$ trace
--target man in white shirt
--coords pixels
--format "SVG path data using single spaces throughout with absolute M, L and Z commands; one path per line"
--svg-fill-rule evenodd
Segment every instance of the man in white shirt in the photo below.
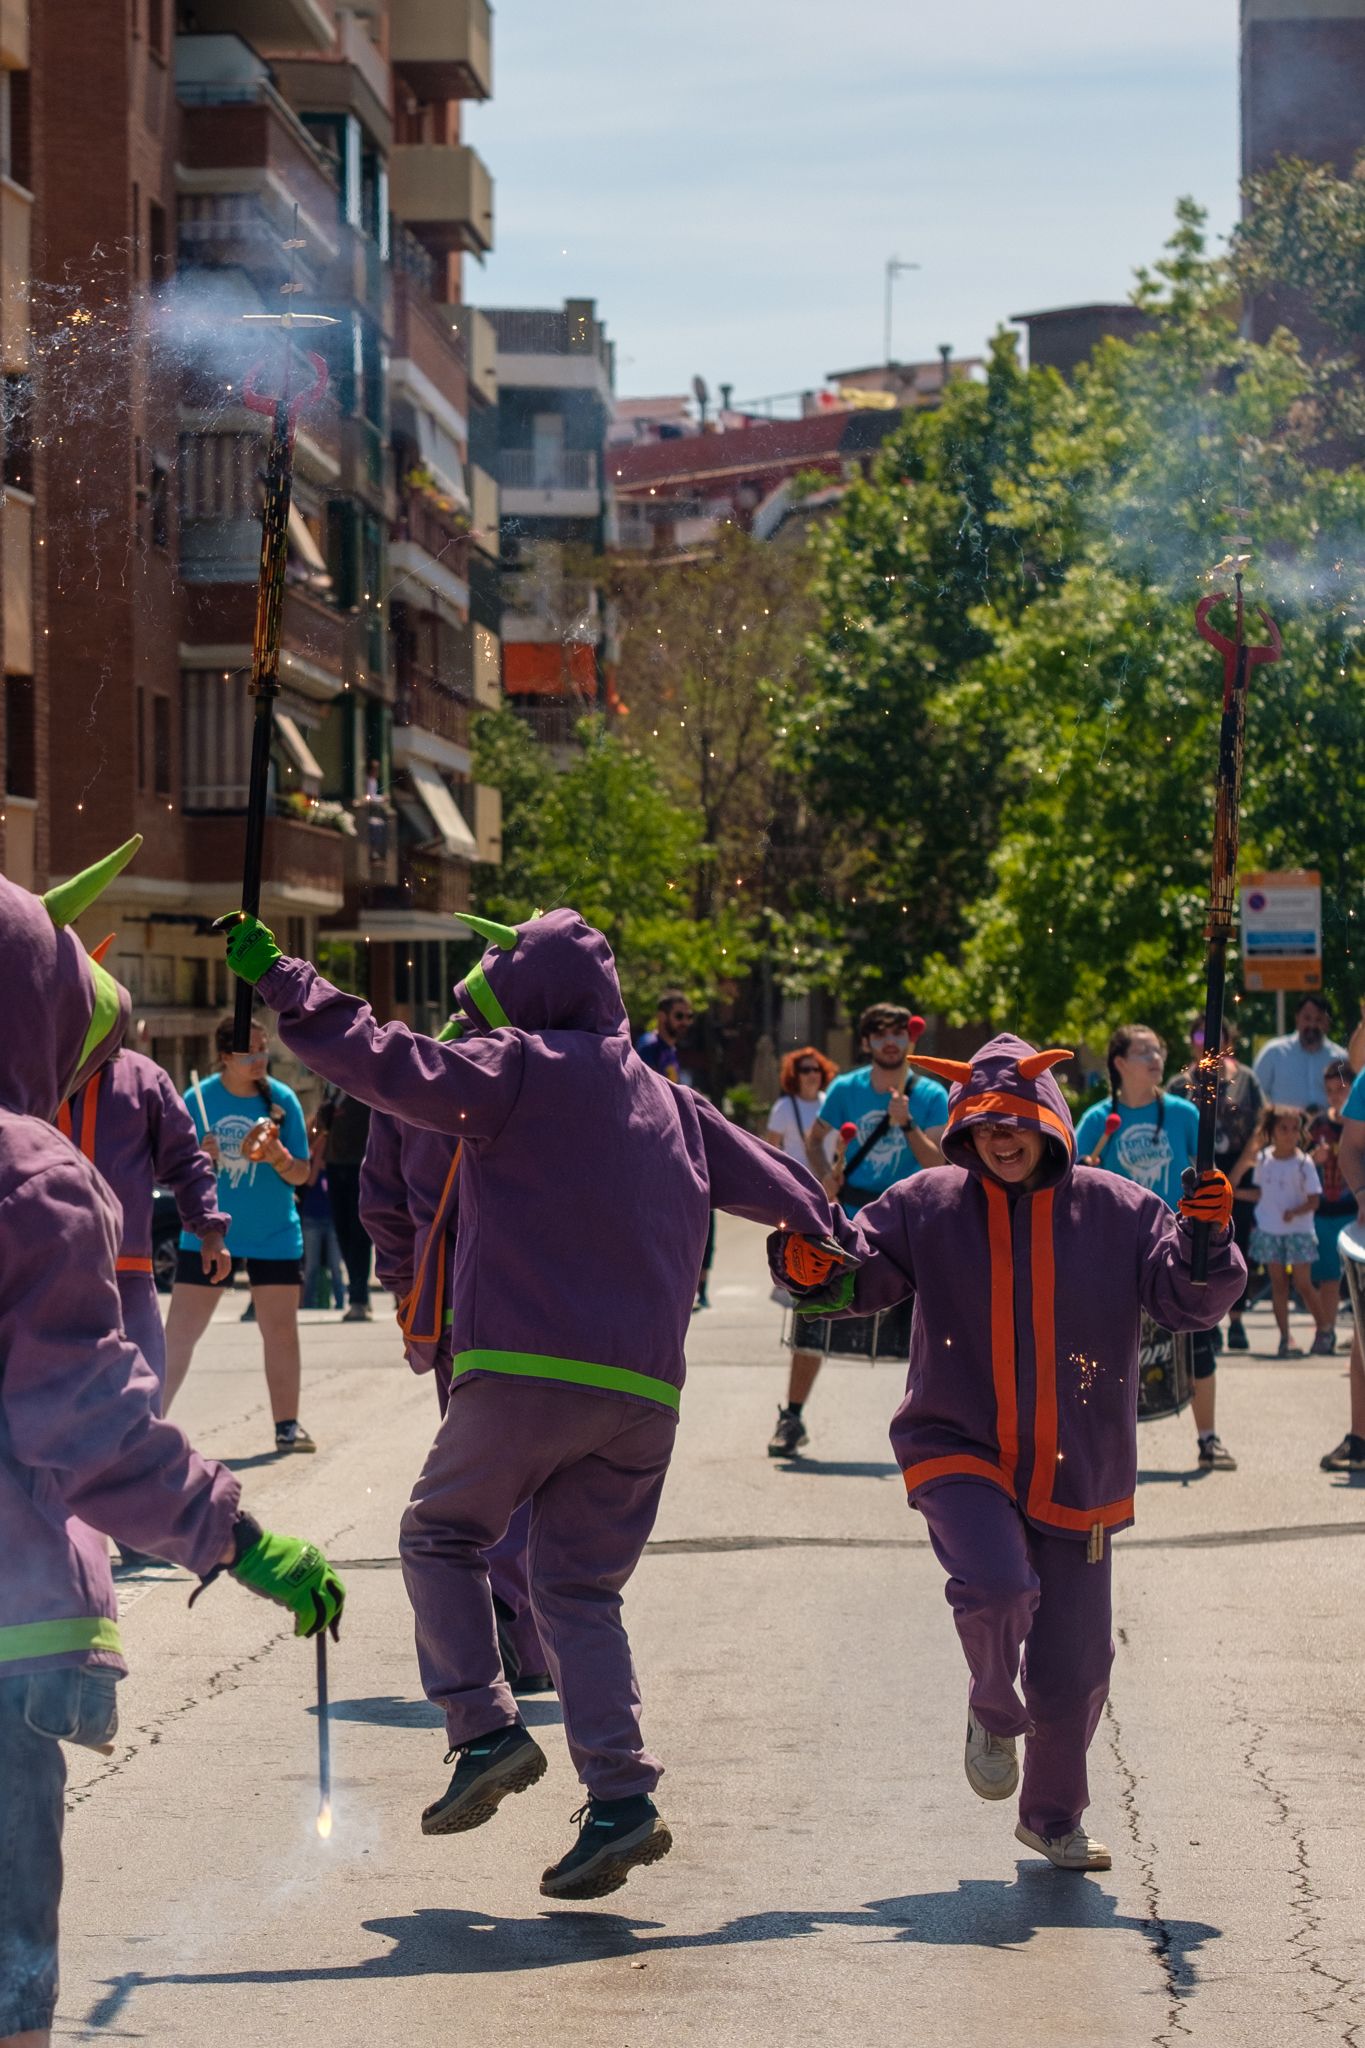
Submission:
M 1256 1058 L 1253 1072 L 1268 1102 L 1302 1110 L 1325 1107 L 1324 1070 L 1335 1059 L 1346 1058 L 1345 1050 L 1327 1036 L 1332 1019 L 1329 1004 L 1320 995 L 1304 994 L 1295 1013 L 1295 1033 L 1268 1042 Z

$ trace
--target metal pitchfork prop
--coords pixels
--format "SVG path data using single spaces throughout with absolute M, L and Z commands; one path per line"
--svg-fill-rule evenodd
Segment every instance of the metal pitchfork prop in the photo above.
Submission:
M 278 320 L 285 332 L 285 359 L 282 391 L 275 397 L 260 392 L 258 381 L 261 365 L 254 365 L 245 384 L 244 401 L 248 408 L 273 418 L 267 461 L 257 604 L 253 641 L 251 690 L 255 706 L 246 821 L 241 908 L 253 917 L 259 916 L 275 698 L 278 693 L 283 599 L 286 576 L 294 442 L 299 415 L 323 397 L 329 380 L 326 364 L 318 354 L 307 352 L 315 376 L 311 388 L 290 397 L 290 328 L 296 324 L 334 324 L 327 316 L 286 314 L 248 317 Z M 235 994 L 233 1050 L 249 1053 L 254 992 L 251 983 L 239 980 Z
M 1238 871 L 1240 808 L 1248 679 L 1253 666 L 1279 660 L 1282 644 L 1277 626 L 1264 609 L 1256 608 L 1269 637 L 1265 644 L 1249 646 L 1245 634 L 1242 568 L 1239 562 L 1234 575 L 1234 638 L 1228 639 L 1209 622 L 1213 607 L 1227 598 L 1226 591 L 1210 592 L 1199 601 L 1195 614 L 1197 632 L 1224 656 L 1224 688 L 1218 762 L 1209 914 L 1206 936 L 1206 989 L 1203 1050 L 1196 1071 L 1195 1092 L 1199 1116 L 1196 1163 L 1200 1175 L 1214 1167 L 1218 1080 L 1222 1051 L 1227 949 L 1233 930 Z M 1211 1224 L 1194 1221 L 1190 1276 L 1197 1286 L 1206 1284 Z

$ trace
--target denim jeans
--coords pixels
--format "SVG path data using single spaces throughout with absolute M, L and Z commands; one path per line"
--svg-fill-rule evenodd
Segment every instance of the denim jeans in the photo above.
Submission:
M 60 1743 L 68 1741 L 96 1749 L 109 1743 L 117 1730 L 116 1674 L 108 1669 L 56 1669 L 0 1679 L 0 2036 L 50 2028 L 58 1992 L 58 1910 L 62 1885 L 62 1839 L 66 1766 Z
M 304 1308 L 327 1304 L 314 1304 L 314 1292 L 325 1260 L 330 1279 L 332 1307 L 341 1308 L 345 1302 L 345 1279 L 339 1241 L 332 1220 L 305 1216 L 302 1220 L 304 1243 L 304 1260 L 300 1304 Z

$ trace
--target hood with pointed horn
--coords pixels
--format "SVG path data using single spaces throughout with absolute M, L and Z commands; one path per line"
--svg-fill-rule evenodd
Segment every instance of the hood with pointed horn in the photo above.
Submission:
M 493 943 L 455 991 L 455 1007 L 478 1030 L 510 1026 L 528 1031 L 579 1030 L 606 1036 L 630 1030 L 611 950 L 604 936 L 573 910 L 558 909 L 513 928 L 462 915 L 462 920 L 483 934 L 494 933 Z
M 1075 1055 L 1058 1047 L 1040 1051 L 1012 1034 L 1001 1033 L 978 1050 L 969 1062 L 918 1060 L 914 1063 L 951 1081 L 948 1121 L 941 1144 L 946 1161 L 980 1175 L 984 1171 L 971 1134 L 976 1126 L 986 1120 L 1020 1128 L 1041 1129 L 1047 1141 L 1042 1185 L 1056 1185 L 1071 1173 L 1075 1151 L 1074 1125 L 1067 1103 L 1050 1070 Z
M 0 1047 L 0 1104 L 14 1112 L 51 1121 L 61 1104 L 117 1049 L 126 1031 L 131 1007 L 128 992 L 90 954 L 67 921 L 89 907 L 137 849 L 131 841 L 115 855 L 43 897 L 35 895 L 0 876 L 0 986 L 4 987 L 11 1026 Z

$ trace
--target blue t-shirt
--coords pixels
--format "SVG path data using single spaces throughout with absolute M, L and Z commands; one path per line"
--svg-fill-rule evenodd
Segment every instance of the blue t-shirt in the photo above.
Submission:
M 1168 1093 L 1159 1098 L 1165 1109 L 1158 1128 L 1158 1103 L 1134 1110 L 1121 1103 L 1116 1104 L 1121 1124 L 1102 1152 L 1099 1165 L 1156 1192 L 1169 1207 L 1175 1208 L 1183 1195 L 1182 1174 L 1196 1160 L 1199 1114 L 1192 1103 Z M 1076 1130 L 1076 1153 L 1079 1160 L 1099 1147 L 1112 1105 L 1106 1098 L 1085 1111 Z
M 1362 1069 L 1353 1082 L 1342 1113 L 1345 1119 L 1365 1122 L 1365 1069 Z
M 226 1247 L 234 1257 L 286 1260 L 302 1257 L 302 1230 L 293 1188 L 266 1161 L 251 1162 L 241 1158 L 241 1140 L 266 1112 L 257 1093 L 247 1097 L 230 1094 L 220 1076 L 211 1076 L 201 1084 L 204 1111 L 219 1148 L 217 1181 L 219 1206 L 231 1218 Z M 285 1111 L 278 1135 L 294 1158 L 308 1157 L 307 1129 L 300 1101 L 291 1089 L 274 1079 L 267 1079 L 272 1101 Z M 184 1097 L 198 1134 L 205 1135 L 197 1094 L 192 1087 Z M 197 1250 L 200 1240 L 182 1232 L 181 1249 Z
M 837 1133 L 846 1122 L 857 1126 L 858 1138 L 848 1142 L 848 1155 L 852 1155 L 879 1125 L 889 1109 L 890 1095 L 873 1087 L 870 1066 L 839 1075 L 830 1085 L 820 1112 L 821 1121 Z M 892 1124 L 861 1158 L 852 1177 L 858 1187 L 876 1196 L 921 1169 L 904 1131 Z M 940 1129 L 948 1120 L 947 1090 L 937 1081 L 922 1077 L 914 1079 L 908 1091 L 909 1114 L 921 1131 Z M 843 1202 L 847 1214 L 853 1214 L 858 1204 Z
M 674 1083 L 682 1083 L 686 1078 L 683 1072 L 676 1047 L 670 1044 L 654 1029 L 642 1034 L 636 1042 L 635 1050 L 640 1058 L 657 1073 Z

